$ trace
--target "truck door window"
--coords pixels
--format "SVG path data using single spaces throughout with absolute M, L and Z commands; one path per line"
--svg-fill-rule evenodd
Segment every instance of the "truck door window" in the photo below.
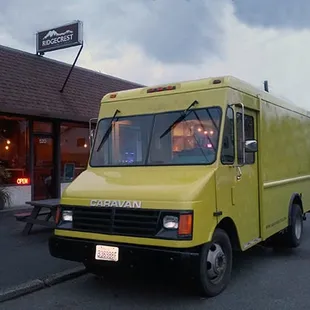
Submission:
M 238 164 L 241 164 L 243 160 L 242 159 L 243 154 L 242 153 L 242 114 L 238 112 L 237 113 L 237 144 L 238 160 Z M 254 126 L 254 119 L 252 116 L 245 114 L 245 140 L 254 139 L 255 139 Z M 246 157 L 245 164 L 254 164 L 255 162 L 255 153 L 246 153 Z
M 232 108 L 228 106 L 226 113 L 225 123 L 224 128 L 222 146 L 221 160 L 222 164 L 226 165 L 233 164 L 235 159 L 235 149 L 234 128 L 234 112 Z

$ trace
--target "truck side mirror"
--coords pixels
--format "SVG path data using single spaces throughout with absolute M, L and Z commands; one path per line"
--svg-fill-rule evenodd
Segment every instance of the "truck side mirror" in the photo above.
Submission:
M 89 137 L 91 146 L 93 145 L 94 141 L 94 129 L 92 129 L 91 128 Z
M 89 135 L 90 147 L 92 148 L 94 141 L 95 133 L 95 129 L 91 129 L 94 127 L 92 125 L 94 121 L 95 122 L 97 123 L 98 119 L 97 118 L 93 118 L 89 120 Z
M 246 140 L 245 143 L 245 151 L 248 153 L 254 153 L 258 151 L 258 144 L 256 140 Z

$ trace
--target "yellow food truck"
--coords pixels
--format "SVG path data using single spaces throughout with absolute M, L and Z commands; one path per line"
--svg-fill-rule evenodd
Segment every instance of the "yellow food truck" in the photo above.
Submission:
M 49 241 L 49 249 L 52 256 L 83 263 L 90 272 L 96 273 L 112 266 L 128 262 L 134 257 L 164 257 L 178 259 L 192 268 L 200 291 L 205 296 L 215 296 L 222 292 L 230 281 L 234 251 L 245 251 L 260 243 L 280 247 L 298 247 L 302 241 L 303 223 L 310 208 L 310 113 L 231 76 L 223 76 L 117 92 L 105 95 L 102 100 L 95 132 L 92 136 L 92 148 L 87 169 L 74 180 L 63 192 L 57 216 L 57 227 Z

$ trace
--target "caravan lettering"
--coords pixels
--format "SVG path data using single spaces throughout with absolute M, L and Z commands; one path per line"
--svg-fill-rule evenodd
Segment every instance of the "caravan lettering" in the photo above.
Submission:
M 97 207 L 110 207 L 129 208 L 141 208 L 142 202 L 140 201 L 128 201 L 110 200 L 98 200 L 94 199 L 90 201 L 90 206 Z

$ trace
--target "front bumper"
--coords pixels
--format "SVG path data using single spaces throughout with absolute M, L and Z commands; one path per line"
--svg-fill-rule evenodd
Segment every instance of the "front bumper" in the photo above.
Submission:
M 49 238 L 49 251 L 52 256 L 57 258 L 89 264 L 116 265 L 124 263 L 130 263 L 141 259 L 144 262 L 149 262 L 152 260 L 166 259 L 171 260 L 171 259 L 186 263 L 195 264 L 199 258 L 199 248 L 197 247 L 193 248 L 179 249 L 134 245 L 99 241 L 97 241 L 56 236 L 55 235 Z M 119 259 L 118 263 L 112 262 L 99 261 L 95 259 L 95 255 L 96 245 L 118 246 L 119 250 Z

